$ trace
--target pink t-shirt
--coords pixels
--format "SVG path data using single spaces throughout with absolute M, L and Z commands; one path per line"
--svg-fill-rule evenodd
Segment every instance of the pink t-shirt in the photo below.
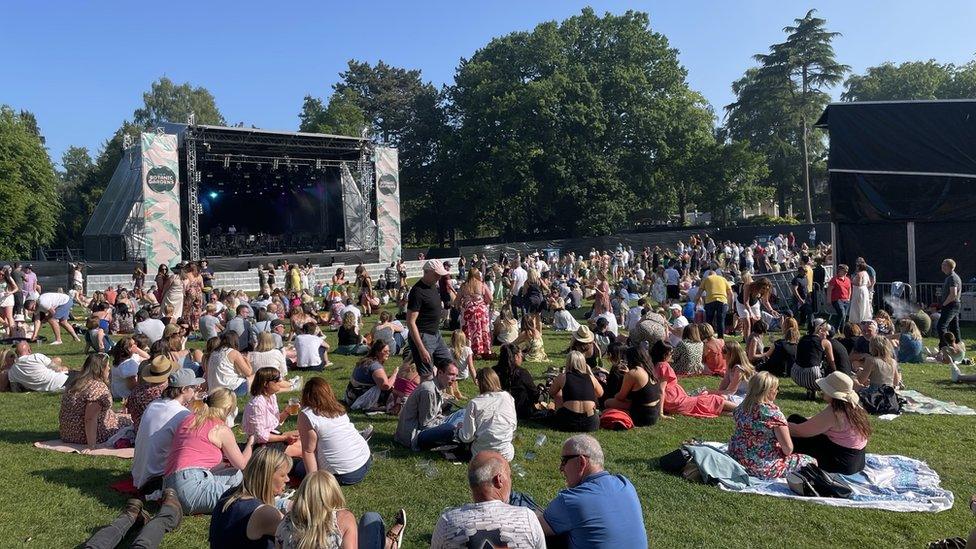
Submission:
M 199 428 L 193 430 L 192 425 L 196 417 L 194 414 L 189 414 L 180 424 L 173 436 L 167 466 L 163 476 L 168 476 L 176 472 L 186 469 L 197 468 L 210 469 L 220 464 L 223 460 L 223 452 L 210 441 L 208 435 L 213 428 L 224 423 L 214 419 L 209 419 Z

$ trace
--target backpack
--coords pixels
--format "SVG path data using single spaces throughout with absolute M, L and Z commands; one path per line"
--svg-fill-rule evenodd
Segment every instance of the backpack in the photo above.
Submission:
M 612 430 L 628 430 L 633 428 L 634 424 L 632 419 L 626 411 L 617 409 L 607 409 L 601 414 L 600 423 L 601 428 Z
M 787 482 L 790 490 L 801 496 L 808 497 L 850 498 L 853 492 L 850 486 L 825 472 L 818 465 L 809 464 L 787 476 Z
M 868 387 L 858 392 L 862 405 L 867 412 L 874 415 L 895 414 L 901 414 L 903 408 L 907 401 L 899 396 L 893 387 L 888 385 L 883 385 L 877 388 Z

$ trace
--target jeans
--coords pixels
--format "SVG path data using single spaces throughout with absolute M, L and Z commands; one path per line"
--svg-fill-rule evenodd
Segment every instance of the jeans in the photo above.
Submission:
M 178 471 L 164 478 L 163 488 L 174 488 L 185 513 L 190 514 L 210 514 L 220 498 L 225 491 L 240 484 L 243 480 L 242 472 L 234 468 L 229 468 L 214 470 L 198 468 L 191 468 Z
M 176 509 L 169 505 L 162 505 L 158 514 L 144 525 L 130 545 L 131 548 L 148 549 L 158 547 L 166 533 L 174 530 L 179 524 L 180 518 Z M 87 549 L 113 549 L 119 544 L 135 523 L 135 518 L 128 514 L 124 513 L 109 525 L 100 529 L 87 540 L 83 546 Z
M 358 523 L 358 549 L 384 549 L 386 540 L 386 526 L 381 516 L 375 512 L 365 512 Z
M 958 300 L 948 305 L 943 306 L 940 312 L 941 314 L 936 326 L 936 333 L 941 337 L 945 332 L 950 331 L 954 334 L 957 342 L 962 341 L 960 328 L 959 315 L 961 306 Z
M 705 320 L 711 324 L 715 331 L 715 336 L 719 338 L 724 338 L 725 332 L 725 321 L 728 310 L 728 304 L 717 300 L 705 304 L 704 308 L 705 316 Z
M 796 313 L 796 319 L 799 324 L 804 324 L 808 331 L 812 330 L 812 324 L 814 317 L 812 307 L 809 300 L 803 301 L 795 301 Z
M 442 366 L 454 360 L 452 352 L 446 344 L 440 334 L 419 333 L 419 335 L 424 346 L 430 355 L 432 364 L 425 363 L 421 360 L 419 351 L 411 342 L 411 349 L 418 373 L 422 379 L 434 374 L 434 366 Z
M 428 450 L 456 442 L 455 438 L 456 426 L 462 423 L 464 410 L 462 409 L 453 413 L 446 418 L 442 424 L 425 429 L 417 434 L 417 445 L 422 450 Z
M 845 324 L 846 324 L 850 307 L 850 300 L 837 300 L 832 303 L 835 314 L 831 316 L 831 321 L 837 320 L 834 325 L 837 330 L 841 330 Z
M 234 391 L 234 394 L 239 397 L 242 397 L 247 395 L 249 391 L 248 383 L 245 379 Z
M 357 484 L 363 480 L 371 468 L 373 461 L 372 455 L 370 456 L 365 464 L 359 468 L 348 473 L 340 474 L 335 474 L 333 475 L 339 485 L 344 486 Z

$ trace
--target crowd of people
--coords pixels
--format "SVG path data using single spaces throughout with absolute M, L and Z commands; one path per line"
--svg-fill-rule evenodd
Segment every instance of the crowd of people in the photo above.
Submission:
M 519 423 L 529 421 L 571 433 L 650 426 L 676 415 L 732 418 L 729 452 L 753 477 L 778 478 L 814 462 L 827 472 L 852 473 L 862 470 L 872 428 L 863 403 L 879 391 L 902 386 L 899 363 L 929 361 L 948 364 L 953 382 L 976 382 L 959 369 L 967 363 L 957 321 L 961 281 L 950 258 L 943 263 L 946 279 L 937 350 L 922 346 L 920 318 L 897 318 L 871 306 L 876 273 L 859 257 L 853 278 L 844 264 L 828 277 L 824 266 L 832 261 L 829 245 L 799 242 L 790 235 L 745 245 L 696 236 L 675 246 L 546 256 L 540 253 L 463 258 L 457 263 L 426 260 L 419 280 L 408 286 L 403 262 L 392 262 L 376 282 L 361 265 L 349 281 L 341 267 L 327 283 L 314 280 L 314 270 L 295 264 L 261 266 L 258 295 L 218 288 L 219 278 L 204 262 L 159 268 L 153 287 L 143 290 L 145 274 L 137 268 L 131 289 L 111 287 L 87 297 L 82 289 L 26 295 L 21 306 L 35 324 L 1 358 L 0 388 L 62 393 L 59 423 L 61 440 L 86 448 L 134 446 L 132 483 L 144 496 L 159 491 L 161 511 L 149 521 L 140 499 L 130 500 L 117 520 L 88 540 L 91 547 L 110 547 L 139 523 L 142 546 L 153 546 L 187 514 L 211 514 L 210 541 L 212 547 L 400 547 L 407 515 L 401 509 L 389 529 L 375 512 L 357 519 L 346 509 L 341 487 L 366 482 L 375 463 L 369 444 L 372 427 L 356 428 L 349 415 L 354 409 L 398 416 L 394 440 L 405 448 L 469 460 L 468 477 L 473 502 L 444 512 L 434 528 L 432 547 L 465 547 L 507 542 L 511 547 L 645 547 L 647 542 L 640 502 L 630 479 L 603 470 L 604 454 L 596 438 L 576 433 L 563 444 L 560 468 L 568 486 L 545 508 L 513 489 L 511 469 Z M 86 342 L 89 353 L 80 371 L 70 371 L 57 359 L 31 349 L 46 321 L 59 344 L 62 330 Z M 776 403 L 780 378 L 789 378 L 826 406 L 814 417 L 785 416 Z M 346 387 L 338 392 L 320 375 L 297 379 L 294 374 L 330 369 L 329 353 L 357 356 Z M 720 376 L 718 389 L 687 391 L 678 380 L 692 376 Z M 778 295 L 766 273 L 791 272 L 790 295 Z M 544 330 L 567 332 L 569 348 L 546 349 Z M 84 327 L 76 331 L 71 315 L 76 303 L 87 310 Z M 471 378 L 478 393 L 466 399 L 457 381 Z M 4 270 L 8 290 L 27 284 Z M 550 364 L 538 380 L 526 363 Z M 239 418 L 246 440 L 240 444 L 232 429 Z M 278 398 L 301 388 L 282 411 Z M 325 335 L 334 329 L 339 344 L 332 349 Z M 294 494 L 284 494 L 289 481 L 299 486 Z M 281 430 L 294 417 L 294 430 Z M 478 369 L 476 360 L 495 363 Z

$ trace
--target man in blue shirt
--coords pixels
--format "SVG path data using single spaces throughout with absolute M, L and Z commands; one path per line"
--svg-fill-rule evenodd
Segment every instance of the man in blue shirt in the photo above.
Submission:
M 641 505 L 633 485 L 624 475 L 614 475 L 604 470 L 604 455 L 599 442 L 591 436 L 583 434 L 568 438 L 562 447 L 560 469 L 568 488 L 561 491 L 540 515 L 540 522 L 547 536 L 565 536 L 568 548 L 644 548 L 648 546 Z

